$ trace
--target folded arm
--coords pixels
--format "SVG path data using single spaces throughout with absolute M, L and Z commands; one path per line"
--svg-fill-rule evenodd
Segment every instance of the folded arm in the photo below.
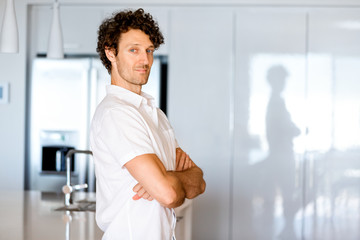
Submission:
M 145 154 L 136 157 L 125 164 L 125 166 L 133 177 L 140 183 L 136 185 L 133 190 L 137 192 L 139 197 L 145 196 L 146 199 L 147 194 L 152 197 L 147 200 L 155 199 L 163 206 L 171 208 L 179 206 L 184 202 L 185 196 L 185 192 L 183 187 L 181 183 L 178 178 L 169 174 L 162 163 L 159 159 L 155 154 Z M 138 199 L 135 195 L 133 199 Z
M 169 171 L 168 174 L 177 178 L 181 183 L 185 193 L 185 198 L 191 199 L 201 194 L 205 191 L 206 184 L 203 178 L 203 173 L 201 169 L 196 166 L 183 171 Z
M 136 194 L 133 198 L 135 200 L 142 198 L 149 200 L 155 199 L 163 206 L 171 208 L 180 206 L 184 202 L 185 198 L 194 198 L 205 191 L 205 182 L 203 178 L 203 173 L 201 169 L 195 165 L 188 155 L 179 148 L 177 150 L 176 160 L 177 164 L 176 171 L 167 171 L 162 163 L 155 154 L 146 154 L 137 157 L 125 164 L 125 166 L 136 180 L 139 182 L 133 189 Z
M 206 184 L 203 178 L 203 172 L 191 159 L 181 148 L 176 148 L 176 171 L 168 171 L 169 174 L 178 178 L 182 184 L 185 192 L 185 197 L 191 199 L 201 194 L 205 191 Z

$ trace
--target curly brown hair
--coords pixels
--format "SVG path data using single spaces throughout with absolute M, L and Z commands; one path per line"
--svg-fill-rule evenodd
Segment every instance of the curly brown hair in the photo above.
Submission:
M 151 40 L 156 50 L 164 42 L 164 38 L 162 34 L 156 21 L 152 17 L 149 13 L 145 13 L 143 9 L 139 8 L 137 11 L 127 10 L 113 13 L 112 17 L 105 19 L 99 27 L 98 34 L 98 41 L 96 50 L 98 53 L 103 64 L 106 68 L 110 75 L 111 71 L 111 63 L 106 56 L 105 49 L 109 48 L 115 50 L 115 55 L 119 54 L 118 53 L 118 44 L 120 37 L 121 33 L 125 33 L 132 29 L 138 29 L 142 31 L 149 36 L 150 42 Z

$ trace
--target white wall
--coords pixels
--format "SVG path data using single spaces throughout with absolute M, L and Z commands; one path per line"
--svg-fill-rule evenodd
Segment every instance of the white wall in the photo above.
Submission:
M 15 1 L 16 12 L 18 21 L 20 43 L 19 44 L 20 51 L 16 54 L 8 54 L 0 53 L 0 82 L 8 82 L 10 86 L 9 94 L 10 100 L 8 104 L 0 104 L 0 190 L 23 190 L 24 173 L 25 135 L 25 117 L 26 73 L 26 9 L 23 1 Z M 2 18 L 5 7 L 5 1 L 0 1 L 1 25 L 2 27 Z

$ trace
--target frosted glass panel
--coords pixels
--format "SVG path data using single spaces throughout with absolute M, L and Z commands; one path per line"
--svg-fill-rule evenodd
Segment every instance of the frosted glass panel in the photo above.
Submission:
M 180 145 L 203 170 L 207 185 L 205 194 L 193 201 L 192 239 L 229 239 L 230 212 L 229 193 L 231 141 L 229 126 L 230 105 L 229 107 L 230 94 L 232 87 L 231 83 L 232 61 L 233 18 L 229 9 L 215 8 L 194 7 L 189 8 L 180 8 L 171 12 L 171 29 L 170 33 L 171 41 L 169 59 L 169 103 L 168 114 Z
M 359 213 L 360 209 L 360 100 L 360 49 L 359 45 L 360 39 L 360 11 L 356 9 L 320 9 L 311 11 L 309 17 L 309 50 L 308 113 L 308 163 L 307 170 L 309 178 L 306 185 L 308 189 L 306 195 L 304 221 L 304 235 L 306 239 L 327 239 L 331 240 L 342 239 L 360 239 L 359 225 L 360 221 Z
M 265 53 L 252 56 L 250 63 L 250 84 L 249 123 L 248 127 L 250 135 L 259 137 L 261 148 L 265 152 L 271 150 L 271 142 L 278 142 L 283 132 L 283 138 L 287 138 L 290 142 L 295 141 L 293 152 L 304 153 L 304 138 L 295 138 L 299 135 L 300 127 L 304 126 L 306 117 L 304 105 L 305 89 L 304 55 L 296 54 L 291 55 L 281 54 L 269 54 Z M 275 136 L 271 137 L 272 128 L 277 131 Z M 252 161 L 262 161 L 255 157 L 248 160 Z
M 360 83 L 359 79 L 360 73 L 360 56 L 356 57 L 350 56 L 346 57 L 338 57 L 335 61 L 335 71 L 334 82 L 336 90 L 334 92 L 334 113 L 335 111 L 334 120 L 334 143 L 333 141 L 334 148 L 341 150 L 346 150 L 359 149 L 360 145 Z M 359 34 L 358 40 L 360 40 L 360 36 Z
M 237 49 L 236 56 L 237 76 L 235 80 L 235 133 L 233 185 L 233 214 L 232 239 L 296 239 L 301 237 L 302 186 L 301 181 L 302 160 L 305 147 L 304 137 L 305 131 L 305 96 L 306 84 L 305 39 L 306 13 L 293 9 L 266 9 L 256 8 L 239 11 L 237 15 L 236 28 L 237 32 L 236 39 Z

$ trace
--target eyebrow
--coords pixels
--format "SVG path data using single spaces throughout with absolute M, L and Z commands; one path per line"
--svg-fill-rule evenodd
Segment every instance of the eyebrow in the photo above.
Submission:
M 127 45 L 127 47 L 136 46 L 141 46 L 141 44 L 135 43 L 131 43 Z M 146 48 L 155 48 L 155 46 L 154 45 L 150 45 Z

